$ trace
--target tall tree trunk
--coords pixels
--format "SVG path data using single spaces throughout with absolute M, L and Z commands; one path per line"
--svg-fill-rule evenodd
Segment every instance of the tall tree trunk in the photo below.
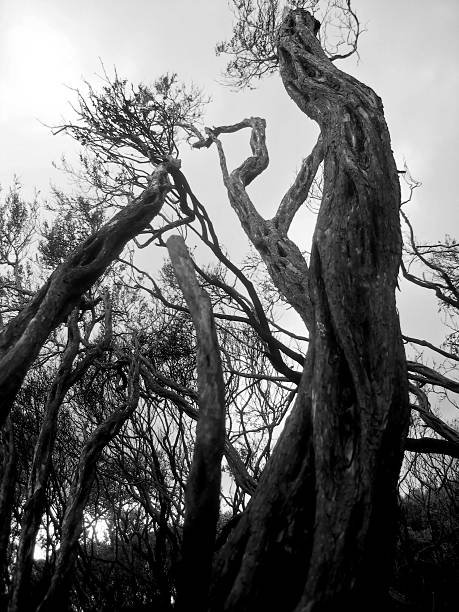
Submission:
M 176 609 L 180 611 L 193 610 L 197 612 L 206 612 L 220 502 L 221 466 L 225 442 L 225 389 L 217 336 L 210 298 L 198 284 L 189 252 L 181 236 L 171 236 L 166 243 L 177 280 L 189 308 L 197 336 L 197 364 L 199 417 L 196 429 L 196 437 L 191 468 L 186 487 L 181 568 L 177 589 Z
M 211 610 L 278 610 L 302 612 L 345 609 L 364 610 L 387 609 L 384 600 L 395 532 L 398 478 L 409 417 L 406 366 L 395 302 L 395 289 L 401 254 L 401 236 L 399 224 L 400 190 L 381 101 L 371 89 L 337 69 L 326 56 L 316 38 L 317 22 L 309 13 L 300 9 L 289 12 L 280 28 L 279 45 L 280 71 L 286 90 L 302 111 L 321 125 L 324 156 L 324 192 L 312 245 L 309 286 L 313 312 L 310 346 L 296 405 L 246 512 L 217 559 Z

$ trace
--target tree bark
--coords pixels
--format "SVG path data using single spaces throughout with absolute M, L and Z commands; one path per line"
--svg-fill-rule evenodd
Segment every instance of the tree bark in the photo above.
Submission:
M 400 189 L 381 101 L 371 89 L 337 69 L 327 58 L 315 36 L 317 22 L 308 12 L 298 9 L 287 13 L 279 33 L 280 72 L 287 92 L 303 112 L 320 124 L 324 155 L 324 190 L 312 247 L 309 275 L 309 292 L 312 303 L 310 346 L 299 394 L 284 431 L 247 510 L 216 562 L 211 610 L 278 610 L 304 612 L 386 609 L 386 592 L 396 526 L 397 484 L 409 419 L 406 365 L 395 302 L 395 290 L 401 255 L 401 234 L 399 224 Z
M 251 117 L 231 126 L 222 126 L 207 130 L 209 137 L 192 145 L 196 148 L 208 147 L 215 142 L 219 154 L 221 171 L 231 205 L 235 211 L 247 236 L 258 251 L 269 272 L 273 283 L 286 300 L 300 315 L 309 330 L 312 325 L 312 307 L 308 290 L 309 271 L 307 263 L 299 248 L 288 236 L 288 231 L 295 214 L 306 199 L 323 157 L 323 149 L 321 136 L 311 153 L 303 162 L 300 170 L 293 184 L 283 198 L 273 219 L 265 220 L 257 211 L 246 190 L 247 186 L 268 167 L 269 159 L 265 135 L 266 121 L 257 117 Z M 218 137 L 221 133 L 232 133 L 248 127 L 252 128 L 250 140 L 252 155 L 229 174 L 222 144 Z
M 181 570 L 178 583 L 176 609 L 180 611 L 190 610 L 201 612 L 206 611 L 219 511 L 221 476 L 221 465 L 225 442 L 225 389 L 218 342 L 210 299 L 198 284 L 191 259 L 183 239 L 179 236 L 171 236 L 167 242 L 169 253 L 177 279 L 190 311 L 197 336 L 197 365 L 199 416 L 196 431 L 196 438 L 191 469 L 186 488 Z
M 2 426 L 10 410 L 17 392 L 29 368 L 49 334 L 56 326 L 64 320 L 80 298 L 102 274 L 121 252 L 127 242 L 137 235 L 160 211 L 166 194 L 171 187 L 168 177 L 168 171 L 180 163 L 176 160 L 171 160 L 156 167 L 151 177 L 149 187 L 76 249 L 52 274 L 48 280 L 31 301 L 6 327 L 0 335 L 0 427 Z

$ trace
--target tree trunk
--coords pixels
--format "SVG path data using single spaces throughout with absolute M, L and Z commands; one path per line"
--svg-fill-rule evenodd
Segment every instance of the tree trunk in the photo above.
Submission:
M 397 484 L 409 418 L 406 366 L 395 302 L 395 290 L 401 255 L 401 236 L 399 224 L 400 191 L 381 101 L 372 90 L 336 68 L 326 56 L 314 34 L 318 22 L 308 13 L 300 9 L 288 13 L 281 27 L 279 37 L 280 72 L 287 91 L 302 111 L 321 125 L 324 155 L 324 192 L 312 245 L 309 286 L 313 312 L 310 346 L 298 397 L 288 422 L 249 507 L 217 559 L 211 610 L 275 610 L 311 612 L 322 610 L 383 610 L 396 524 Z
M 0 427 L 2 426 L 11 408 L 15 397 L 30 366 L 36 357 L 49 334 L 59 323 L 63 322 L 80 298 L 102 274 L 121 252 L 127 242 L 143 230 L 158 213 L 171 186 L 168 176 L 168 172 L 179 165 L 178 160 L 172 160 L 158 166 L 152 174 L 149 187 L 76 249 L 52 274 L 48 280 L 29 303 L 5 328 L 0 335 Z
M 217 336 L 210 298 L 198 284 L 189 252 L 181 236 L 171 236 L 166 243 L 177 280 L 189 308 L 197 336 L 197 363 L 199 418 L 196 429 L 196 437 L 191 468 L 186 487 L 181 567 L 177 588 L 176 610 L 183 612 L 190 610 L 197 612 L 206 612 L 220 503 L 221 465 L 225 442 L 225 389 Z

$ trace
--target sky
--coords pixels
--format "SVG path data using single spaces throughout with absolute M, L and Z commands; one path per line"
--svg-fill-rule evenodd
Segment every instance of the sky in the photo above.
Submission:
M 17 174 L 27 195 L 37 189 L 45 199 L 52 183 L 71 191 L 65 176 L 51 165 L 63 154 L 73 155 L 77 146 L 66 135 L 53 136 L 47 125 L 55 125 L 72 116 L 69 100 L 75 99 L 71 88 L 81 87 L 84 78 L 97 86 L 102 61 L 109 72 L 115 65 L 119 75 L 135 83 L 149 83 L 165 72 L 177 72 L 181 80 L 193 83 L 212 99 L 206 110 L 207 125 L 229 124 L 254 115 L 266 118 L 271 165 L 250 189 L 260 214 L 270 218 L 304 158 L 311 150 L 318 134 L 317 127 L 295 107 L 284 91 L 278 75 L 262 81 L 256 91 L 234 92 L 221 82 L 226 58 L 215 56 L 214 45 L 231 34 L 232 16 L 226 0 L 51 0 L 0 0 L 0 184 L 6 188 Z M 360 60 L 351 59 L 338 65 L 372 87 L 383 100 L 397 165 L 402 168 L 405 160 L 413 176 L 422 183 L 407 211 L 420 241 L 437 241 L 447 233 L 459 236 L 459 201 L 455 178 L 459 167 L 457 102 L 459 91 L 457 60 L 459 56 L 459 3 L 455 0 L 386 0 L 354 0 L 353 5 L 366 29 L 360 44 Z M 247 251 L 247 242 L 228 203 L 221 182 L 215 150 L 184 151 L 182 167 L 196 193 L 207 206 L 221 237 L 235 258 Z M 418 288 L 403 286 L 398 301 L 404 333 L 441 343 L 443 333 L 435 301 Z M 292 235 L 302 249 L 308 250 L 315 219 L 306 209 L 300 214 Z M 248 132 L 225 137 L 231 168 L 248 154 Z

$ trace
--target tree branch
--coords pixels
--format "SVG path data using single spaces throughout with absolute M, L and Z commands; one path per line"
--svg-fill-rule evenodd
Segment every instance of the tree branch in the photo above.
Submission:
M 269 161 L 265 135 L 265 122 L 262 118 L 251 117 L 231 126 L 223 126 L 207 130 L 208 139 L 199 141 L 196 146 L 210 146 L 211 141 L 215 143 L 218 152 L 223 179 L 231 205 L 235 211 L 246 234 L 261 256 L 276 287 L 302 318 L 309 330 L 312 325 L 312 311 L 308 291 L 309 269 L 300 249 L 287 237 L 287 231 L 301 200 L 307 198 L 307 191 L 315 175 L 314 168 L 320 164 L 322 154 L 320 145 L 316 147 L 310 157 L 305 161 L 295 182 L 282 201 L 275 219 L 268 221 L 263 219 L 254 206 L 245 188 L 249 184 L 267 168 Z M 252 155 L 229 174 L 226 159 L 222 144 L 218 138 L 218 134 L 235 132 L 246 127 L 251 127 L 250 143 Z
M 153 393 L 170 401 L 182 412 L 197 422 L 199 415 L 199 411 L 182 396 L 185 394 L 197 400 L 196 394 L 190 390 L 185 390 L 179 387 L 175 382 L 168 379 L 158 372 L 152 373 L 148 369 L 146 360 L 140 356 L 141 364 L 139 369 L 145 384 Z M 225 440 L 225 456 L 236 483 L 245 494 L 252 495 L 256 488 L 258 482 L 248 472 L 237 451 L 227 437 Z M 156 383 L 155 378 L 158 378 L 162 384 Z M 171 389 L 167 389 L 164 385 L 171 386 Z
M 412 408 L 419 412 L 421 418 L 427 426 L 451 443 L 459 446 L 459 433 L 432 413 L 429 401 L 426 394 L 418 387 L 410 383 L 409 388 L 410 392 L 414 394 L 418 400 L 418 405 L 412 405 Z
M 138 404 L 140 391 L 138 362 L 131 363 L 131 370 L 129 380 L 129 394 L 124 407 L 110 414 L 95 430 L 86 442 L 81 452 L 77 469 L 73 482 L 70 500 L 65 512 L 62 527 L 62 537 L 55 569 L 50 585 L 44 599 L 38 608 L 36 612 L 51 612 L 57 609 L 62 609 L 62 604 L 65 600 L 78 542 L 83 526 L 83 513 L 87 503 L 96 474 L 97 463 L 105 447 L 117 435 L 128 418 L 132 415 Z
M 450 352 L 445 351 L 427 341 L 403 335 L 402 337 L 405 342 L 416 344 L 427 347 L 448 359 L 451 359 L 455 361 L 459 361 L 459 356 L 454 354 Z
M 443 375 L 429 367 L 423 364 L 411 361 L 407 361 L 408 372 L 414 373 L 416 375 L 409 377 L 419 382 L 436 386 L 439 386 L 459 394 L 459 382 L 453 380 Z
M 306 200 L 319 167 L 323 159 L 324 154 L 322 138 L 320 134 L 318 140 L 312 152 L 303 162 L 299 172 L 293 184 L 283 198 L 273 221 L 281 233 L 287 234 L 293 219 L 299 208 Z
M 405 444 L 405 450 L 408 451 L 420 453 L 429 453 L 447 455 L 455 458 L 459 458 L 459 445 L 447 440 L 442 440 L 429 437 L 424 437 L 420 438 L 407 438 Z

